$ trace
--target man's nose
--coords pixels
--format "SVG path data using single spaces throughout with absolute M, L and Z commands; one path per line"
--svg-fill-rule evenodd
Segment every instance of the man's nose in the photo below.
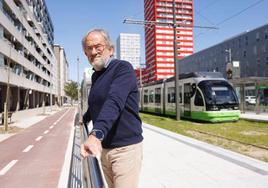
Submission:
M 96 48 L 94 47 L 93 46 L 91 53 L 92 55 L 96 55 L 98 52 Z

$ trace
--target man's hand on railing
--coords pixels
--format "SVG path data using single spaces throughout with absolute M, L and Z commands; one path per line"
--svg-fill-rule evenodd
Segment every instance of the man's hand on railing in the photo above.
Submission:
M 81 145 L 81 149 L 80 152 L 81 156 L 85 158 L 86 157 L 90 155 L 97 158 L 98 159 L 100 159 L 102 148 L 101 141 L 93 135 L 89 135 L 88 139 Z

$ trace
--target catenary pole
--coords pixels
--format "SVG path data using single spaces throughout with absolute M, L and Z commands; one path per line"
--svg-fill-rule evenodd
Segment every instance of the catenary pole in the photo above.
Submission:
M 79 63 L 80 65 L 79 58 L 78 56 L 77 59 L 77 86 L 78 100 L 78 112 L 80 115 L 80 78 L 79 80 L 80 77 L 79 70 L 80 72 L 79 67 Z
M 174 38 L 173 42 L 174 54 L 174 63 L 175 81 L 175 92 L 176 98 L 175 96 L 176 102 L 176 109 L 175 107 L 176 113 L 176 119 L 177 121 L 180 120 L 180 99 L 179 92 L 180 94 L 179 85 L 179 66 L 177 62 L 178 58 L 176 57 L 178 56 L 177 49 L 177 32 L 176 15 L 176 4 L 175 0 L 173 0 L 173 30 Z

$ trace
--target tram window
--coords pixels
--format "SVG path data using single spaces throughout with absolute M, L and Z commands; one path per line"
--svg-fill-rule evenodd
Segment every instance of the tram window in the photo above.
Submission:
M 161 103 L 161 88 L 156 88 L 155 91 L 155 103 Z
M 213 98 L 215 98 L 217 104 L 225 103 L 226 102 L 230 103 L 231 102 L 235 102 L 235 98 L 233 93 L 228 87 L 224 86 L 216 86 L 211 88 L 212 89 L 211 93 Z
M 145 90 L 144 93 L 144 104 L 147 104 L 148 102 L 148 90 Z
M 169 89 L 168 87 L 168 103 L 175 103 L 175 88 L 174 87 L 170 87 Z
M 154 102 L 153 97 L 154 99 L 154 92 L 155 91 L 151 90 L 149 92 L 149 103 L 153 103 Z
M 199 90 L 197 90 L 195 97 L 195 101 L 194 102 L 195 106 L 204 106 L 203 99 L 201 94 Z

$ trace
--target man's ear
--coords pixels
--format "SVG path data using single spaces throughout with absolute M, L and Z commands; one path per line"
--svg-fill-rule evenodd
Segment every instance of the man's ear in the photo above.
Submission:
M 114 46 L 110 46 L 109 48 L 110 52 L 111 57 L 112 56 L 114 52 Z

